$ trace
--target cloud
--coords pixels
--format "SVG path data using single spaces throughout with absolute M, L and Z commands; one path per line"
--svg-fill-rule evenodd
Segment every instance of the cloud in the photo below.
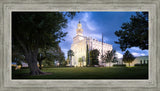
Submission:
M 68 33 L 65 38 L 66 41 L 71 43 L 73 40 L 73 38 L 76 34 L 77 25 L 77 21 L 75 20 L 73 20 L 68 23 L 68 27 L 65 29 L 64 30 L 65 32 L 69 32 Z
M 141 56 L 147 56 L 148 54 L 148 50 L 142 50 L 138 47 L 133 47 L 128 49 L 131 53 L 133 55 L 136 57 Z
M 142 53 L 143 54 L 139 54 L 142 56 L 146 56 L 146 54 Z
M 131 54 L 136 57 L 139 56 L 140 56 L 140 54 L 135 52 L 132 52 Z
M 90 35 L 91 32 L 96 29 L 94 25 L 93 23 L 92 25 L 93 21 L 91 22 L 89 17 L 89 13 L 82 13 L 82 15 L 81 13 L 79 17 L 83 18 L 82 19 L 81 21 L 80 19 L 82 26 L 83 31 L 84 29 L 83 34 L 85 34 L 85 36 Z M 66 41 L 72 43 L 73 41 L 73 37 L 77 36 L 76 35 L 77 23 L 78 25 L 79 18 L 75 18 L 71 20 L 68 22 L 68 27 L 66 29 L 62 29 L 66 32 L 68 32 L 68 33 L 65 38 Z M 94 38 L 100 38 L 99 35 L 95 35 L 96 37 Z
M 126 17 L 126 16 L 129 17 L 131 16 L 127 14 L 129 13 L 125 13 L 124 19 L 122 19 L 123 21 L 116 20 L 115 18 L 119 19 L 119 14 L 114 13 L 114 15 L 113 16 L 113 12 L 109 13 L 100 13 L 84 12 L 80 12 L 80 13 L 76 15 L 73 19 L 68 21 L 68 27 L 62 30 L 65 32 L 68 32 L 68 34 L 64 37 L 65 41 L 60 43 L 60 46 L 63 52 L 67 55 L 67 52 L 70 48 L 72 43 L 73 43 L 73 37 L 77 36 L 76 35 L 77 23 L 78 25 L 79 19 L 82 25 L 83 33 L 84 37 L 85 36 L 91 37 L 100 41 L 102 40 L 102 34 L 103 32 L 104 36 L 103 40 L 105 43 L 112 44 L 115 49 L 116 47 L 116 53 L 119 59 L 123 57 L 123 52 L 121 52 L 119 45 L 114 43 L 114 41 L 118 39 L 114 34 L 114 31 L 119 29 L 119 27 L 124 21 L 129 20 Z M 148 55 L 148 50 L 142 50 L 137 47 L 128 48 L 128 50 L 135 56 L 144 56 Z M 116 25 L 115 23 L 116 21 Z
M 83 13 L 79 14 L 79 16 L 74 18 L 73 19 L 68 21 L 68 27 L 62 30 L 65 32 L 67 32 L 67 34 L 64 38 L 65 41 L 60 43 L 60 46 L 62 50 L 65 54 L 65 57 L 67 57 L 66 54 L 67 56 L 67 51 L 70 49 L 71 45 L 73 42 L 73 37 L 77 36 L 76 35 L 77 23 L 78 25 L 79 17 L 81 17 L 82 18 L 81 23 L 83 23 L 82 26 L 82 30 L 83 28 L 85 32 L 89 34 L 88 32 L 91 31 L 93 31 L 95 28 L 90 25 L 92 25 L 89 21 L 89 17 L 88 13 Z M 95 35 L 97 39 L 98 36 L 99 35 Z
M 87 28 L 87 31 L 95 31 L 96 29 L 96 27 L 94 23 L 93 19 L 89 19 L 91 18 L 89 13 L 82 13 L 82 19 L 81 21 L 80 19 L 81 23 L 82 21 L 85 27 L 86 30 Z M 83 26 L 83 25 L 82 24 L 82 26 Z
M 136 57 L 141 56 L 148 56 L 146 54 L 142 53 L 132 52 L 131 54 Z
M 91 23 L 87 23 L 87 25 L 88 29 L 92 31 L 96 30 L 96 29 Z
M 87 13 L 83 13 L 82 20 L 83 21 L 87 22 L 88 20 L 89 14 Z
M 117 58 L 122 58 L 123 56 L 121 53 L 117 52 L 115 53 Z
M 140 51 L 141 49 L 138 47 L 133 47 L 129 49 L 136 51 Z

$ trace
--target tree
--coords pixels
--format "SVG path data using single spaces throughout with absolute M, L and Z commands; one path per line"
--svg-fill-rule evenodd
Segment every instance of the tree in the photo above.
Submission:
M 78 58 L 80 59 L 78 60 L 80 64 L 80 68 L 82 65 L 83 59 L 82 58 Z
M 68 57 L 66 61 L 67 63 L 68 66 L 70 62 L 69 57 Z
M 58 56 L 57 57 L 58 52 L 57 54 L 57 48 L 50 47 L 52 48 L 48 49 L 39 49 L 39 53 L 38 54 L 37 59 L 39 63 L 39 65 L 40 67 L 38 68 L 42 69 L 42 65 L 43 63 L 44 67 L 53 67 L 54 65 L 54 63 Z
M 130 19 L 130 22 L 123 23 L 120 30 L 116 31 L 115 34 L 118 38 L 119 37 L 118 41 L 115 41 L 115 43 L 120 44 L 120 49 L 121 47 L 122 51 L 124 51 L 128 48 L 134 47 L 138 47 L 143 50 L 148 49 L 148 12 L 137 12 L 136 15 L 132 15 Z
M 56 58 L 56 53 L 54 51 L 56 50 L 54 48 L 46 49 L 44 49 L 40 48 L 38 53 L 37 60 L 39 63 L 39 68 L 42 69 L 42 64 L 47 64 L 44 66 L 48 66 L 47 65 L 51 67 L 52 66 L 51 63 L 52 65 L 55 60 Z M 42 63 L 43 60 L 47 61 Z M 52 52 L 52 53 L 51 54 L 51 52 Z
M 118 60 L 116 56 L 115 55 L 112 62 L 115 63 L 117 62 L 118 65 Z
M 118 65 L 118 59 L 116 53 L 116 51 L 114 49 L 114 54 L 113 61 L 111 62 L 116 63 L 116 61 Z
M 16 55 L 12 56 L 12 60 L 14 63 L 15 61 L 17 65 L 21 65 L 22 67 L 22 62 L 25 62 L 25 58 L 24 55 L 23 55 L 19 54 L 21 55 Z
M 90 64 L 91 66 L 95 65 L 99 65 L 98 61 L 99 51 L 96 49 L 92 50 L 90 52 Z
M 13 48 L 12 53 L 12 62 L 16 62 L 17 65 L 22 65 L 22 62 L 25 62 L 25 56 L 23 55 L 21 50 L 19 50 L 14 46 L 12 46 L 12 50 Z
M 63 60 L 61 66 L 64 67 L 67 65 L 67 61 L 65 60 Z
M 124 53 L 122 61 L 125 63 L 129 63 L 129 68 L 130 66 L 130 62 L 131 64 L 134 60 L 135 58 L 128 50 Z
M 54 67 L 54 58 L 53 60 L 45 59 L 42 61 L 43 67 L 51 67 L 49 68 Z
M 104 56 L 103 58 L 105 61 L 105 62 L 109 63 L 109 68 L 110 66 L 110 65 L 113 60 L 115 56 L 115 52 L 117 51 L 113 50 L 110 50 L 112 51 L 107 51 Z
M 59 45 L 57 45 L 57 46 L 53 48 L 52 46 L 50 49 L 40 49 L 37 57 L 38 59 L 38 60 L 40 67 L 41 70 L 42 66 L 41 68 L 42 63 L 42 60 L 46 59 L 48 61 L 52 61 L 53 62 L 58 61 L 61 66 L 62 64 L 62 62 L 65 61 L 64 53 L 62 51 Z
M 74 56 L 74 52 L 71 50 L 69 50 L 68 53 L 68 57 L 70 61 L 70 65 L 72 68 L 72 56 Z
M 65 58 L 64 53 L 58 45 L 58 47 L 57 50 L 58 48 L 56 55 L 57 53 L 57 55 L 56 61 L 58 61 L 60 65 L 61 66 L 63 62 L 64 60 L 65 62 Z
M 42 62 L 45 58 L 46 60 L 46 50 L 42 49 L 39 49 L 39 54 L 38 52 L 37 60 L 39 63 L 39 68 L 42 69 Z
M 89 63 L 89 55 L 88 44 L 87 44 L 86 57 L 86 67 Z
M 38 49 L 40 48 L 44 48 L 48 49 L 51 47 L 55 47 L 63 38 L 67 33 L 62 32 L 62 28 L 66 28 L 67 26 L 67 19 L 65 15 L 65 14 L 69 16 L 75 15 L 70 13 L 67 14 L 63 12 L 23 12 L 12 12 L 12 45 L 16 46 L 17 49 L 20 50 L 24 51 L 22 52 L 29 66 L 30 72 L 31 75 L 35 75 L 44 74 L 44 72 L 40 71 L 40 70 L 37 65 L 37 61 Z

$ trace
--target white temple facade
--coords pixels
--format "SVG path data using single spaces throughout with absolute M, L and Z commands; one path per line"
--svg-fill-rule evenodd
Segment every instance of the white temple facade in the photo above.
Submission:
M 107 51 L 111 51 L 113 49 L 112 45 L 106 43 L 102 43 L 102 42 L 97 40 L 90 37 L 87 37 L 83 35 L 83 32 L 82 25 L 79 21 L 78 27 L 76 31 L 76 35 L 73 39 L 73 42 L 71 46 L 71 50 L 74 52 L 74 56 L 72 56 L 71 65 L 74 66 L 85 66 L 87 65 L 86 62 L 87 44 L 88 46 L 88 50 L 90 51 L 94 49 L 95 49 L 99 50 L 100 54 L 99 55 L 99 65 L 103 65 L 105 66 L 105 63 L 104 65 L 102 61 L 101 59 L 102 51 L 104 55 Z M 79 58 L 82 58 L 83 62 L 81 63 L 79 62 Z

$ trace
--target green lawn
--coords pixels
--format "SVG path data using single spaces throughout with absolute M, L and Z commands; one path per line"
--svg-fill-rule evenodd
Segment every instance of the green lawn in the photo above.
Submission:
M 108 68 L 104 67 L 100 68 L 101 67 L 81 67 L 73 68 L 68 67 L 60 68 L 43 68 L 42 72 L 49 72 L 53 74 L 49 75 L 45 75 L 33 76 L 28 75 L 29 71 L 28 69 L 23 69 L 17 70 L 12 72 L 12 79 L 148 79 L 148 67 L 144 66 L 143 67 L 139 66 L 141 67 L 133 67 L 129 68 L 125 67 L 112 67 Z

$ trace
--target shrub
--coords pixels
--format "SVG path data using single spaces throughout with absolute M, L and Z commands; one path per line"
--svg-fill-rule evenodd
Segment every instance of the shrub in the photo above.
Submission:
M 21 67 L 21 69 L 29 69 L 29 67 Z
M 113 67 L 126 67 L 126 64 L 114 64 Z
M 12 66 L 12 70 L 13 72 L 16 68 L 16 66 Z
M 148 64 L 135 64 L 135 66 L 148 66 Z

